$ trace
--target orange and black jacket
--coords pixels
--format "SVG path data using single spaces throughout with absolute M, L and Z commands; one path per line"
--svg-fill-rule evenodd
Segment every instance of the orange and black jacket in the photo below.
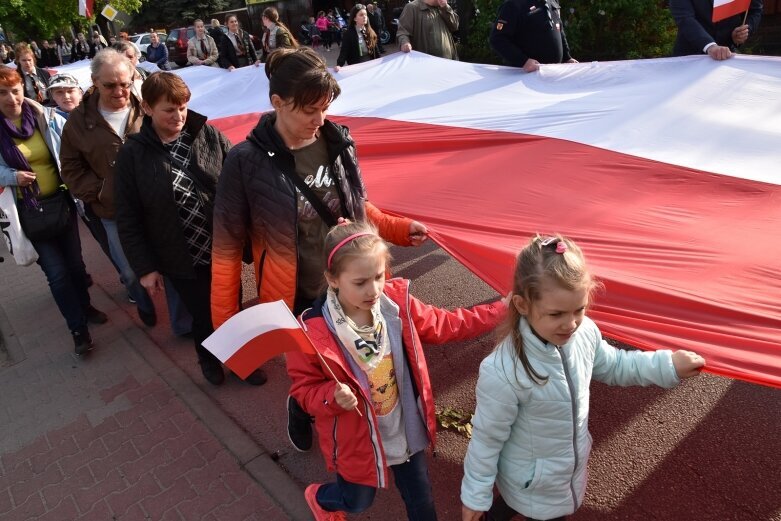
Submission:
M 251 241 L 259 302 L 284 300 L 292 311 L 295 303 L 298 259 L 297 226 L 298 213 L 295 187 L 279 169 L 277 164 L 283 164 L 288 172 L 294 175 L 294 158 L 274 128 L 275 114 L 271 112 L 264 115 L 245 141 L 232 149 L 228 155 L 218 182 L 214 213 L 212 261 L 212 289 L 211 300 L 213 324 L 215 328 L 239 311 L 239 294 L 243 250 L 246 239 Z M 367 201 L 366 192 L 357 161 L 355 145 L 347 128 L 326 120 L 321 130 L 326 140 L 332 165 L 332 174 L 336 183 L 345 216 L 353 220 L 369 220 L 377 227 L 381 236 L 394 244 L 409 245 L 409 219 L 386 215 Z

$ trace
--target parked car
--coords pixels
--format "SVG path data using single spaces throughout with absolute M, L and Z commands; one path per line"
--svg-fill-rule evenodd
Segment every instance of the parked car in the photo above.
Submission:
M 194 26 L 190 26 L 171 29 L 165 42 L 169 53 L 169 60 L 181 67 L 187 65 L 187 46 L 189 39 L 195 36 L 195 31 Z M 257 37 L 250 33 L 251 40 L 256 50 L 260 48 L 260 43 Z M 219 26 L 223 33 L 228 33 L 227 26 Z
M 142 59 L 146 59 L 146 50 L 150 43 L 150 37 L 151 33 L 140 33 L 129 36 L 129 40 L 135 44 L 139 49 L 142 55 Z M 157 31 L 161 42 L 166 42 L 167 35 L 165 32 Z

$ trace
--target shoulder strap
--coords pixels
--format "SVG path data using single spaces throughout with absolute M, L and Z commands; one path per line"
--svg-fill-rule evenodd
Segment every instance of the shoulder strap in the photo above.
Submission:
M 290 174 L 275 153 L 271 152 L 267 152 L 270 159 L 286 178 L 291 181 L 306 198 L 324 222 L 330 227 L 336 226 L 337 221 L 331 212 L 300 176 Z

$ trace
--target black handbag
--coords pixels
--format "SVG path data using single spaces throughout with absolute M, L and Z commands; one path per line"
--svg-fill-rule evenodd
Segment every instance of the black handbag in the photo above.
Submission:
M 34 208 L 28 208 L 20 200 L 17 204 L 20 223 L 25 234 L 32 242 L 52 239 L 63 234 L 69 225 L 73 204 L 69 192 L 64 189 L 59 189 L 52 196 L 37 199 L 38 207 Z

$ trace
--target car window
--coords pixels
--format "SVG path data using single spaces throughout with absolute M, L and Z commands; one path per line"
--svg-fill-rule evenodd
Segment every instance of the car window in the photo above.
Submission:
M 138 43 L 141 44 L 149 44 L 150 42 L 150 36 L 148 35 L 144 35 L 140 40 Z
M 188 40 L 193 37 L 195 36 L 195 32 L 194 28 L 188 28 L 187 30 L 187 34 Z
M 166 41 L 171 41 L 173 42 L 177 40 L 179 31 L 178 29 L 172 29 L 170 34 L 168 36 Z

